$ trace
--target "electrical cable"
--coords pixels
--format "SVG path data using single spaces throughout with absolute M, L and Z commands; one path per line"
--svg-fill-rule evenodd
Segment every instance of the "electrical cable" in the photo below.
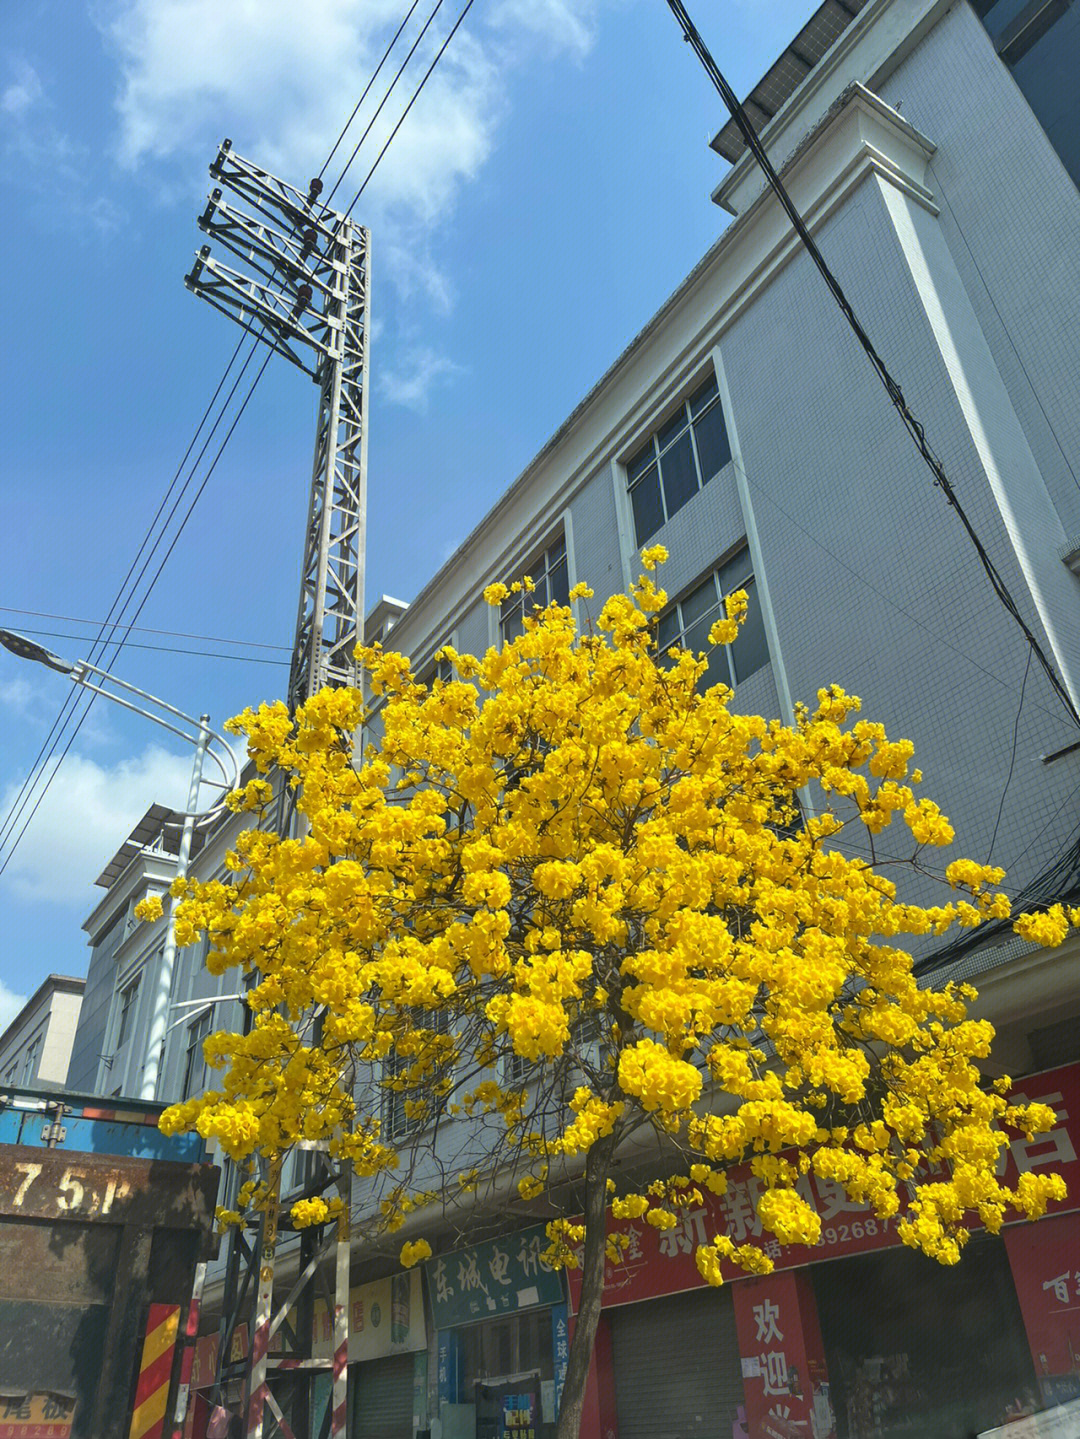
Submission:
M 96 698 L 95 693 L 74 687 L 67 696 L 45 742 L 8 814 L 0 831 L 0 850 L 6 845 L 11 844 L 0 868 L 1 874 L 44 797 Z M 244 361 L 184 483 L 178 492 L 157 539 L 147 552 L 124 605 L 129 605 L 157 551 L 171 522 L 193 479 L 195 471 L 202 460 L 244 376 L 255 352 L 257 339 L 253 339 L 252 344 Z M 89 663 L 96 663 L 104 658 L 105 650 L 113 646 L 113 652 L 103 667 L 110 674 L 127 638 L 126 633 L 117 637 L 117 631 L 123 628 L 123 622 L 107 620 L 90 650 Z M 11 834 L 30 802 L 32 793 L 62 740 L 65 732 L 78 711 L 80 704 L 84 706 L 60 759 L 46 780 L 43 788 L 21 828 L 12 841 Z M 141 554 L 147 548 L 145 538 L 109 611 L 110 617 L 117 606 Z M 243 332 L 216 393 L 220 392 L 237 353 L 251 327 L 250 319 Z M 134 615 L 136 620 L 149 597 L 161 569 L 160 564 Z M 171 555 L 176 540 L 190 517 L 193 501 L 168 551 Z M 173 485 L 171 484 L 158 510 L 160 516 Z M 184 456 L 189 455 L 197 437 L 197 432 Z M 195 496 L 196 500 L 205 487 L 205 479 Z M 230 436 L 235 425 L 235 421 L 228 431 Z M 110 628 L 110 632 L 106 637 L 103 631 Z M 250 397 L 250 390 L 241 412 Z
M 263 361 L 223 439 L 206 474 L 203 478 L 184 518 L 161 561 L 150 585 L 137 608 L 133 620 L 138 618 L 152 591 L 153 586 L 169 558 L 215 469 L 265 370 L 274 351 L 268 348 Z M 26 829 L 33 819 L 90 711 L 90 705 L 96 696 L 88 691 L 89 700 L 73 729 L 61 754 L 18 833 L 12 841 L 0 866 L 0 876 L 4 873 Z M 123 641 L 117 643 L 117 654 Z M 115 654 L 110 662 L 115 662 Z
M 121 583 L 120 587 L 87 657 L 91 663 L 103 657 L 109 642 L 105 637 L 106 630 L 113 622 L 113 613 L 121 603 L 131 577 L 182 473 L 189 457 L 226 381 L 243 343 L 243 333 L 238 340 L 224 371 L 149 525 L 146 533 Z M 29 794 L 49 760 L 83 696 L 75 689 L 66 695 L 58 713 L 0 827 L 0 850 L 29 800 Z
M 356 117 L 373 84 L 416 8 L 420 0 L 413 0 L 411 4 L 383 54 L 357 102 L 345 123 L 318 173 L 318 179 L 322 179 L 341 143 Z M 346 164 L 342 173 L 335 185 L 335 189 L 357 153 L 354 148 L 353 155 Z
M 363 131 L 341 173 L 325 200 L 319 201 L 324 208 L 328 207 L 382 110 L 442 5 L 443 0 L 436 0 L 436 4 L 413 42 L 399 68 Z M 410 17 L 419 0 L 415 0 L 409 12 Z M 335 234 L 339 227 L 335 226 Z
M 253 323 L 249 320 L 239 338 L 224 372 L 215 389 L 192 438 L 163 497 L 120 587 L 87 658 L 92 663 L 104 656 L 105 648 L 117 643 L 108 668 L 115 662 L 126 636 L 117 641 L 113 638 L 118 627 L 112 618 L 117 607 L 130 602 L 147 566 L 145 562 L 136 578 L 127 599 L 123 598 L 133 573 L 166 505 L 235 362 Z M 95 696 L 86 697 L 73 690 L 65 698 L 19 792 L 15 797 L 0 829 L 0 851 L 24 811 L 33 790 L 53 755 L 80 702 L 85 699 L 86 711 L 93 704 Z M 353 120 L 414 11 L 419 0 L 413 0 L 402 21 L 386 48 L 370 80 L 338 136 L 319 173 L 322 177 Z M 151 556 L 161 541 L 191 480 L 192 476 L 206 449 L 205 443 L 186 482 L 181 489 L 150 552 Z M 212 437 L 226 410 L 263 331 L 263 326 L 255 337 L 241 373 L 222 406 L 208 439 Z M 337 179 L 335 190 L 352 164 L 358 150 L 358 145 Z M 378 115 L 390 92 L 389 88 L 376 111 Z M 15 841 L 16 846 L 25 828 L 25 824 Z M 106 638 L 105 629 L 111 626 L 110 635 Z
M 224 660 L 280 666 L 289 666 L 288 660 L 259 656 L 242 655 L 205 650 L 200 650 L 135 641 L 125 640 L 125 648 Z M 87 637 L 67 632 L 59 632 L 37 628 L 23 628 L 20 633 L 30 635 L 79 641 Z
M 243 647 L 269 649 L 289 652 L 291 647 L 267 642 L 248 641 L 232 637 L 211 636 L 200 634 L 133 625 L 127 627 L 134 632 L 174 638 L 180 638 Z M 0 612 L 91 626 L 102 626 L 105 622 L 86 618 L 0 605 Z M 24 632 L 44 634 L 57 633 L 42 630 L 28 630 Z M 55 636 L 85 640 L 86 636 Z
M 396 123 L 348 208 L 344 213 L 343 219 L 348 219 L 379 165 L 389 146 L 397 134 L 452 39 L 470 11 L 475 0 L 467 0 L 453 26 L 443 41 L 402 114 Z
M 740 473 L 749 488 L 766 500 L 797 529 L 836 564 L 861 583 L 883 602 L 905 617 L 912 625 L 921 630 L 937 643 L 966 662 L 987 678 L 1005 689 L 1011 689 L 1011 685 L 981 663 L 965 648 L 953 643 L 923 621 L 919 616 L 876 585 L 863 573 L 853 567 L 787 510 L 757 478 L 751 479 L 736 461 Z M 1037 701 L 1031 701 L 1045 714 L 1060 721 L 1060 712 L 1056 707 L 1052 710 Z
M 218 451 L 206 475 L 203 479 L 191 502 L 187 511 L 162 560 L 154 574 L 136 610 L 132 620 L 127 622 L 124 635 L 119 638 L 114 638 L 117 630 L 125 627 L 125 621 L 118 621 L 112 622 L 112 632 L 108 638 L 101 641 L 102 649 L 111 646 L 116 646 L 107 667 L 110 671 L 124 645 L 134 619 L 138 618 L 142 611 L 165 564 L 173 551 L 175 545 L 188 521 L 195 505 L 203 492 L 208 481 L 214 470 L 222 452 L 233 432 L 250 399 L 253 392 L 264 372 L 270 356 L 274 352 L 271 348 L 268 352 L 237 414 L 234 418 Z M 63 735 L 63 731 L 73 717 L 78 703 L 78 699 L 72 704 L 72 696 L 70 694 L 61 707 L 61 711 L 43 745 L 28 777 L 7 818 L 4 825 L 3 831 L 0 831 L 0 850 L 10 836 L 11 831 L 23 812 L 29 799 L 29 794 L 38 781 L 45 768 L 55 751 Z M 347 218 L 360 197 L 385 154 L 391 142 L 398 132 L 403 122 L 425 85 L 436 65 L 444 53 L 450 41 L 457 31 L 475 0 L 468 0 L 466 4 L 454 25 L 442 44 L 434 59 L 428 68 L 403 113 L 395 125 L 388 139 L 384 144 L 352 202 L 345 218 Z M 70 735 L 57 763 L 48 777 L 30 812 L 9 847 L 8 852 L 0 866 L 0 875 L 4 872 L 10 859 L 27 828 L 37 811 L 53 780 L 77 735 L 96 696 L 89 694 L 87 702 L 79 719 Z M 193 466 L 192 471 L 180 494 L 174 502 L 165 524 L 166 529 L 174 516 L 185 491 L 193 476 L 194 472 L 201 460 L 215 431 L 230 403 L 233 395 L 243 376 L 251 359 L 258 341 L 262 334 L 262 326 L 260 332 L 253 339 L 251 348 L 245 360 L 243 367 L 222 407 L 214 426 Z M 213 398 L 208 406 L 203 418 L 185 454 L 178 471 L 182 470 L 184 464 L 196 441 L 208 414 L 227 377 L 246 335 L 250 332 L 252 321 L 249 320 L 238 342 L 225 373 L 218 385 Z M 121 587 L 121 592 L 110 608 L 110 617 L 120 599 L 123 589 L 127 587 L 127 582 L 150 536 L 148 531 L 148 534 L 135 558 Z M 126 603 L 130 603 L 131 597 L 144 576 L 147 568 L 153 556 L 153 550 L 159 546 L 162 540 L 163 534 L 158 539 L 147 558 L 143 564 L 132 588 L 132 595 Z M 407 13 L 405 18 L 388 46 L 383 58 L 379 64 L 379 70 L 404 28 L 415 7 L 415 3 Z M 437 0 L 436 6 L 409 53 L 413 53 L 419 40 L 423 35 L 441 4 L 443 0 Z M 356 146 L 349 160 L 346 164 L 335 186 L 335 190 L 353 162 L 360 146 Z M 65 713 L 71 710 L 49 748 L 44 760 L 41 760 L 41 756 L 44 752 Z M 150 531 L 168 500 L 168 496 L 171 491 L 171 485 L 163 498 Z M 331 152 L 331 157 L 348 127 L 347 123 Z M 349 122 L 355 116 L 363 99 L 363 95 L 354 110 Z M 387 91 L 387 95 L 396 83 L 397 76 Z M 378 108 L 381 109 L 386 97 L 385 95 Z M 325 172 L 326 166 L 325 164 L 322 171 Z M 326 164 L 329 165 L 329 156 Z
M 929 443 L 922 424 L 912 412 L 900 388 L 877 351 L 782 182 L 741 103 L 720 70 L 681 0 L 666 0 L 689 43 L 722 99 L 781 205 L 881 381 L 891 401 L 938 486 L 957 515 L 1001 604 L 1013 619 L 1073 722 L 1080 728 L 1080 714 L 1066 688 L 1019 609 L 1005 581 L 978 536 L 940 460 Z
M 1030 672 L 1031 650 L 1027 654 L 1027 659 L 1013 731 L 1009 767 L 998 808 L 994 826 L 987 852 L 985 864 L 990 864 L 1001 820 L 1006 797 L 1013 777 L 1017 752 L 1018 735 L 1028 677 Z

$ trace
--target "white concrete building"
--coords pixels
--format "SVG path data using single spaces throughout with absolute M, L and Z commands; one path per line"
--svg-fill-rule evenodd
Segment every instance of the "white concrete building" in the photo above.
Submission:
M 70 1057 L 78 1023 L 86 981 L 77 977 L 50 973 L 0 1036 L 0 1087 L 19 1086 L 43 1088 L 63 1086 L 66 1082 Z

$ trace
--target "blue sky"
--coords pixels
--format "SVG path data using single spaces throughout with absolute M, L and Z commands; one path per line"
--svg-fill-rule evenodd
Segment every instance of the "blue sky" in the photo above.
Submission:
M 105 615 L 236 342 L 238 330 L 183 289 L 208 184 L 206 166 L 226 134 L 237 151 L 301 185 L 316 173 L 406 6 L 399 0 L 29 0 L 7 11 L 0 51 L 0 196 L 5 278 L 0 626 L 48 631 L 40 640 L 71 659 L 87 652 L 90 622 Z M 372 228 L 373 275 L 369 503 L 368 606 L 383 592 L 408 600 L 443 562 L 712 242 L 726 219 L 707 197 L 725 168 L 706 143 L 726 117 L 662 0 L 478 0 L 368 189 L 356 216 Z M 287 659 L 295 615 L 316 395 L 308 378 L 275 357 L 139 619 L 149 629 L 281 647 L 261 649 L 146 633 L 132 634 L 116 673 L 192 712 L 208 711 L 216 722 L 282 689 Z M 99 701 L 0 880 L 0 1025 L 49 971 L 84 974 L 88 956 L 80 924 L 102 895 L 92 881 L 150 802 L 182 803 L 190 758 L 163 733 Z M 813 0 L 701 0 L 691 11 L 737 91 L 745 94 L 815 8 Z M 5 815 L 65 697 L 67 680 L 0 651 L 0 812 Z M 393 125 L 432 51 L 424 43 L 383 116 Z M 387 133 L 380 120 L 341 189 L 350 199 Z M 459 0 L 446 0 L 429 33 L 436 45 L 456 18 Z M 245 662 L 151 649 L 150 645 L 246 656 Z M 432 8 L 421 0 L 407 38 Z

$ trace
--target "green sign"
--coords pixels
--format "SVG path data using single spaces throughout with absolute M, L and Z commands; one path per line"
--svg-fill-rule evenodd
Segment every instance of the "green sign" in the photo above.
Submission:
M 560 1272 L 551 1269 L 540 1257 L 549 1245 L 544 1226 L 519 1231 L 429 1260 L 425 1268 L 436 1328 L 445 1329 L 541 1305 L 561 1304 L 565 1300 Z

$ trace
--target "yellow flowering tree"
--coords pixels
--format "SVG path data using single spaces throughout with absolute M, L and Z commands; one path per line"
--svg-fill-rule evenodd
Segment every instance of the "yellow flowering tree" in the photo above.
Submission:
M 388 1176 L 382 1221 L 394 1229 L 418 1200 L 403 1169 L 407 1145 L 434 1144 L 453 1116 L 497 1126 L 503 1144 L 487 1158 L 488 1176 L 510 1172 L 523 1200 L 547 1201 L 552 1262 L 582 1265 L 582 1291 L 559 1422 L 559 1439 L 576 1436 L 601 1300 L 605 1254 L 619 1256 L 605 1229 L 616 1154 L 652 1130 L 665 1152 L 664 1178 L 610 1199 L 612 1210 L 667 1229 L 704 1188 L 723 1194 L 729 1168 L 748 1163 L 761 1180 L 760 1226 L 784 1244 L 817 1242 L 821 1223 L 795 1186 L 811 1170 L 896 1223 L 901 1240 L 945 1263 L 955 1263 L 976 1219 L 994 1232 L 1010 1212 L 1035 1218 L 1064 1191 L 1060 1177 L 1025 1174 L 1014 1191 L 995 1177 L 1006 1125 L 1034 1134 L 1051 1126 L 1050 1109 L 1009 1105 L 1007 1081 L 985 1088 L 975 1063 L 988 1055 L 992 1026 L 968 1017 L 969 987 L 920 988 L 905 941 L 1009 915 L 1000 870 L 959 858 L 939 869 L 940 903 L 925 903 L 929 853 L 953 842 L 950 823 L 919 789 L 910 746 L 859 715 L 859 701 L 833 686 L 788 724 L 733 712 L 726 686 L 699 691 L 706 660 L 689 652 L 655 653 L 654 618 L 667 602 L 651 575 L 664 553 L 652 549 L 632 596 L 615 595 L 580 629 L 571 606 L 537 610 L 516 639 L 480 658 L 445 650 L 454 678 L 418 684 L 406 658 L 374 646 L 359 651 L 374 709 L 363 754 L 353 750 L 365 705 L 356 690 L 323 691 L 292 717 L 277 703 L 235 721 L 262 776 L 276 768 L 295 789 L 307 829 L 297 840 L 252 827 L 229 859 L 235 884 L 184 884 L 177 941 L 210 934 L 209 968 L 257 971 L 249 1035 L 215 1034 L 206 1046 L 222 1086 L 167 1112 L 163 1124 L 216 1137 L 234 1157 L 279 1156 L 300 1139 L 323 1139 L 362 1173 Z M 763 1250 L 717 1234 L 697 1252 L 702 1277 L 719 1284 L 721 1259 L 761 1272 L 772 1267 Z M 1056 910 L 1018 920 L 1020 933 L 1054 944 L 1080 916 Z M 391 1143 L 378 1122 L 387 1091 L 406 1115 L 407 1143 Z M 709 640 L 732 643 L 747 601 L 736 594 Z M 269 800 L 269 785 L 258 778 L 233 803 L 258 812 Z M 324 1220 L 327 1206 L 313 1198 L 294 1209 L 294 1223 Z M 401 1252 L 407 1264 L 431 1253 L 422 1239 Z M 475 1188 L 484 1165 L 460 1185 Z

